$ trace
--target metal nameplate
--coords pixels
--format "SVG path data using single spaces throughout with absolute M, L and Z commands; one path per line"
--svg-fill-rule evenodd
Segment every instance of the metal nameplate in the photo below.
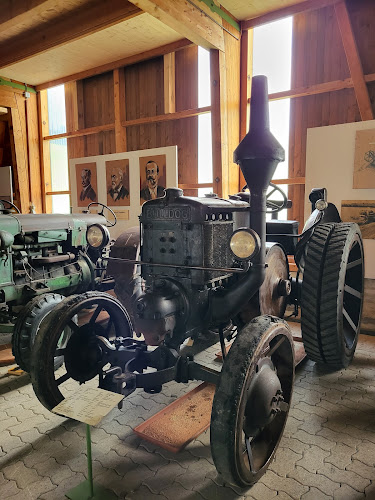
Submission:
M 145 207 L 145 212 L 144 214 L 146 219 L 151 220 L 179 220 L 185 222 L 191 221 L 191 207 L 183 207 L 179 208 L 173 207 L 166 207 L 162 208 L 156 207 Z

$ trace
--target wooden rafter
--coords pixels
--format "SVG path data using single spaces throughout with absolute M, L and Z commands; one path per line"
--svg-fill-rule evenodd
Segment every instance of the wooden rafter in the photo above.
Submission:
M 141 10 L 126 0 L 95 0 L 95 1 L 67 13 L 49 22 L 45 23 L 45 26 L 40 26 L 7 40 L 0 44 L 0 69 L 42 53 L 48 50 L 65 44 L 84 37 L 96 32 L 114 25 L 141 14 Z
M 53 8 L 56 4 L 56 0 L 30 0 L 26 2 L 23 2 L 15 0 L 2 0 L 1 4 L 0 19 L 0 33 L 6 32 L 15 27 L 19 26 L 28 21 L 33 14 L 41 14 L 50 8 Z
M 336 3 L 341 0 L 306 0 L 299 3 L 280 8 L 269 13 L 250 19 L 241 22 L 241 30 L 248 30 L 255 27 L 275 21 L 282 18 L 294 15 L 298 13 L 319 9 Z
M 374 118 L 374 116 L 368 91 L 365 80 L 357 46 L 351 24 L 345 1 L 335 4 L 335 12 L 340 31 L 343 44 L 356 96 L 357 102 L 362 120 L 370 120 Z
M 90 69 L 73 74 L 57 79 L 46 82 L 35 87 L 37 91 L 40 91 L 46 89 L 72 81 L 80 80 L 104 73 L 119 68 L 131 65 L 143 61 L 164 55 L 171 52 L 177 51 L 192 45 L 191 41 L 185 38 L 180 40 L 137 54 Z
M 203 46 L 207 49 L 215 49 L 224 50 L 223 30 L 220 26 L 222 20 L 212 12 L 207 15 L 201 12 L 206 8 L 204 4 L 199 5 L 199 9 L 186 0 L 130 0 L 135 5 L 156 18 L 185 37 L 189 39 L 197 45 Z M 217 22 L 214 21 L 215 15 L 217 18 Z

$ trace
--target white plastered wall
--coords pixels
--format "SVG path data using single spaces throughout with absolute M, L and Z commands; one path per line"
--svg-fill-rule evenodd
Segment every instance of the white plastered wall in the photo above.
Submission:
M 313 187 L 326 187 L 328 192 L 328 200 L 336 205 L 341 212 L 341 201 L 346 200 L 375 200 L 375 189 L 353 189 L 353 177 L 355 138 L 356 130 L 375 129 L 375 120 L 359 122 L 330 126 L 308 129 L 307 134 L 306 165 L 305 221 L 311 210 L 311 205 L 307 197 Z M 375 279 L 375 240 L 366 239 L 364 243 L 365 253 L 365 277 Z

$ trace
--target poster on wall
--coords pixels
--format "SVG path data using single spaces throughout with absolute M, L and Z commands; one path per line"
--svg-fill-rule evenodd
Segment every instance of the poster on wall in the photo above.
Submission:
M 166 155 L 155 155 L 151 156 L 139 157 L 140 173 L 140 203 L 142 204 L 146 201 L 164 196 L 164 190 L 166 186 Z
M 145 201 L 164 195 L 164 188 L 178 186 L 177 161 L 177 146 L 165 147 L 71 159 L 69 163 L 70 173 L 72 213 L 77 213 L 85 211 L 90 202 L 98 202 L 105 205 L 114 212 L 117 218 L 117 224 L 110 229 L 111 238 L 115 238 L 123 232 L 126 228 L 139 225 L 139 217 L 142 205 Z M 91 206 L 90 213 L 102 212 L 102 207 Z M 103 214 L 112 222 L 113 216 L 105 209 Z
M 91 162 L 89 163 L 84 163 L 77 165 L 75 171 L 76 182 L 77 204 L 80 207 L 85 207 L 91 202 L 97 202 L 97 177 L 96 162 Z
M 129 159 L 118 159 L 118 160 L 105 161 L 106 173 L 107 199 L 106 204 L 111 207 L 130 206 L 130 195 L 129 172 Z
M 354 222 L 358 224 L 361 230 L 362 236 L 365 239 L 375 239 L 375 200 L 351 200 L 347 201 L 342 201 L 341 210 L 341 217 L 344 222 Z
M 370 129 L 368 130 L 359 130 L 356 132 L 355 145 L 354 169 L 353 182 L 353 189 L 367 189 L 375 188 L 375 129 Z

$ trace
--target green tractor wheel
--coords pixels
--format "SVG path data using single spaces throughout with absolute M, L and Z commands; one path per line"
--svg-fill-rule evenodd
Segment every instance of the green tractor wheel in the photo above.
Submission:
M 21 311 L 16 321 L 12 339 L 12 349 L 16 362 L 23 371 L 30 372 L 30 367 L 31 351 L 38 333 L 40 325 L 43 319 L 49 314 L 52 309 L 64 299 L 63 295 L 52 293 L 48 293 L 34 297 Z M 61 359 L 55 358 L 55 370 L 63 363 Z

